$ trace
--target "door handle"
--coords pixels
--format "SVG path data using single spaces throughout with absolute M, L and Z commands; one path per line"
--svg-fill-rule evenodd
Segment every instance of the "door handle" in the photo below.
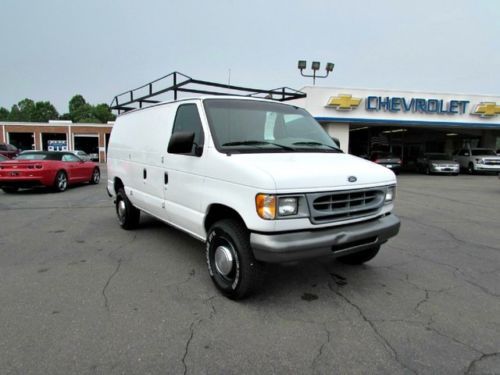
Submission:
M 164 184 L 167 185 L 168 183 L 168 174 L 166 171 L 164 174 Z
M 143 179 L 147 179 L 147 170 L 145 169 L 143 169 Z

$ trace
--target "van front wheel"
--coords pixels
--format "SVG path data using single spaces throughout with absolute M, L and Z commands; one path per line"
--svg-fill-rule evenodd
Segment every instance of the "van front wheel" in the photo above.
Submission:
M 116 196 L 116 211 L 119 223 L 122 228 L 128 230 L 136 228 L 138 226 L 140 218 L 140 210 L 133 206 L 127 197 L 123 188 L 120 188 Z
M 209 229 L 206 247 L 206 256 L 209 273 L 216 287 L 226 296 L 231 299 L 236 300 L 244 298 L 260 287 L 264 276 L 264 264 L 255 260 L 250 246 L 249 237 L 249 233 L 244 224 L 232 219 L 226 219 L 217 222 Z

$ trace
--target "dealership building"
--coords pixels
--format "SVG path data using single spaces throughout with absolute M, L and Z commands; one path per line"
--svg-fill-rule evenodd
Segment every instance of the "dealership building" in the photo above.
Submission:
M 21 122 L 0 122 L 0 143 L 10 143 L 22 150 L 82 150 L 88 153 L 95 161 L 105 162 L 106 158 L 106 147 L 108 143 L 113 123 L 101 124 L 73 123 L 70 121 L 50 121 L 49 123 Z
M 450 154 L 463 147 L 483 147 L 500 150 L 500 97 L 480 95 L 452 94 L 366 89 L 332 88 L 312 86 L 301 90 L 307 97 L 288 101 L 308 110 L 324 127 L 331 136 L 338 139 L 343 150 L 355 155 L 366 156 L 371 152 L 380 150 L 390 152 L 403 159 L 404 166 L 410 168 L 419 155 L 426 152 L 442 152 Z M 0 122 L 0 142 L 10 143 L 21 149 L 49 150 L 54 149 L 82 150 L 92 155 L 95 160 L 106 162 L 106 150 L 113 123 L 103 124 L 94 124 L 72 123 L 68 121 L 52 121 L 48 123 L 30 123 Z
M 308 94 L 305 98 L 292 101 L 309 111 L 326 129 L 330 135 L 339 139 L 341 147 L 344 151 L 357 155 L 364 156 L 375 150 L 387 151 L 399 156 L 411 166 L 418 155 L 427 152 L 444 152 L 450 154 L 463 147 L 483 147 L 500 150 L 500 97 L 479 95 L 452 94 L 366 89 L 331 88 L 312 86 L 300 90 Z

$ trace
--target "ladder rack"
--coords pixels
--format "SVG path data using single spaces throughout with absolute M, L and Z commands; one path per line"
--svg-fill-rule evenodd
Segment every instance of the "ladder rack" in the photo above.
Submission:
M 176 71 L 157 79 L 139 87 L 122 93 L 115 96 L 112 101 L 110 107 L 111 110 L 117 110 L 118 114 L 162 102 L 156 98 L 160 95 L 172 92 L 174 100 L 178 100 L 178 94 L 183 92 L 207 95 L 224 95 L 257 97 L 283 101 L 305 98 L 306 94 L 300 91 L 285 87 L 268 90 L 243 87 L 194 79 L 182 73 Z

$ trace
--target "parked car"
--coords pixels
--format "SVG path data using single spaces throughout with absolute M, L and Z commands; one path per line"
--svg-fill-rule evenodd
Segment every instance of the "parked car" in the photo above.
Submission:
M 72 153 L 66 152 L 30 151 L 21 153 L 15 160 L 11 160 L 0 162 L 0 186 L 4 192 L 9 193 L 15 192 L 20 188 L 28 188 L 44 186 L 51 187 L 56 191 L 61 192 L 66 190 L 69 185 L 77 183 L 86 182 L 93 184 L 98 184 L 100 180 L 100 169 L 96 163 L 89 161 L 84 161 Z
M 454 161 L 450 155 L 443 153 L 427 153 L 417 158 L 417 170 L 422 173 L 431 174 L 441 174 L 458 175 L 460 170 L 458 162 Z
M 465 148 L 455 153 L 454 160 L 460 164 L 460 168 L 466 171 L 470 174 L 473 174 L 479 172 L 493 172 L 497 173 L 500 172 L 500 158 L 493 149 L 481 148 L 473 148 L 469 149 Z
M 114 201 L 118 221 L 123 229 L 134 229 L 139 223 L 141 210 L 146 212 L 205 243 L 208 271 L 216 287 L 226 296 L 233 299 L 243 298 L 262 284 L 265 263 L 287 262 L 330 255 L 350 264 L 361 264 L 375 257 L 382 244 L 399 232 L 400 220 L 392 213 L 395 194 L 396 178 L 391 170 L 342 152 L 312 116 L 298 107 L 269 100 L 237 97 L 207 97 L 168 102 L 118 115 L 110 137 L 107 162 L 108 172 L 107 191 Z
M 19 153 L 20 151 L 13 145 L 6 143 L 0 143 L 0 155 L 6 156 L 7 158 L 12 159 L 16 157 Z
M 370 154 L 369 160 L 373 162 L 381 165 L 392 170 L 395 174 L 399 174 L 401 169 L 402 159 L 390 153 L 381 151 L 375 151 Z
M 85 161 L 87 161 L 92 160 L 90 155 L 85 152 L 86 151 L 78 150 L 72 150 L 74 151 L 69 151 L 71 152 L 77 156 L 81 159 Z

